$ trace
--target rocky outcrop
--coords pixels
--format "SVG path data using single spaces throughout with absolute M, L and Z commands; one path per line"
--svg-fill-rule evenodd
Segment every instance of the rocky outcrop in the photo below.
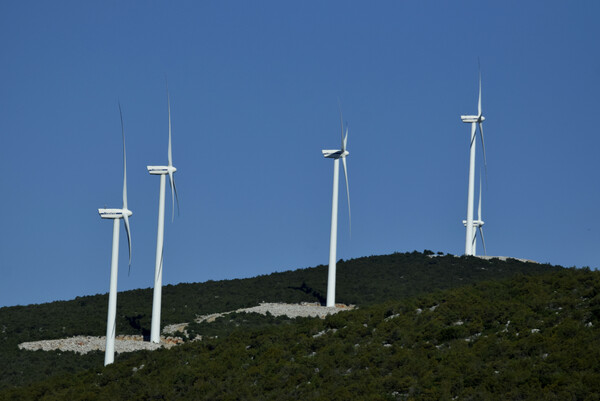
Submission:
M 355 305 L 336 304 L 336 307 L 326 307 L 322 306 L 318 303 L 310 303 L 304 302 L 299 304 L 277 303 L 266 303 L 264 302 L 255 307 L 236 309 L 238 310 L 199 316 L 195 320 L 197 323 L 206 322 L 210 323 L 221 317 L 231 313 L 258 313 L 264 315 L 268 313 L 274 316 L 286 316 L 291 318 L 302 317 L 318 317 L 323 318 L 327 315 L 354 309 Z M 179 331 L 186 334 L 187 323 L 180 323 L 163 327 L 163 334 L 173 334 Z
M 283 303 L 260 303 L 258 306 L 231 311 L 200 316 L 196 318 L 196 322 L 211 322 L 220 317 L 234 312 L 241 313 L 258 313 L 264 315 L 268 313 L 274 316 L 287 316 L 291 318 L 302 317 L 318 317 L 323 318 L 327 315 L 354 309 L 354 305 L 338 304 L 334 307 L 328 308 L 316 303 L 289 304 Z M 94 351 L 105 351 L 106 337 L 76 336 L 71 338 L 37 341 L 18 344 L 19 349 L 28 350 L 43 350 L 48 351 L 55 350 L 76 352 L 82 354 Z M 169 348 L 184 342 L 181 338 L 172 336 L 163 336 L 159 345 L 144 340 L 140 335 L 120 335 L 115 338 L 115 352 L 119 353 L 143 350 L 155 350 L 159 348 Z M 188 323 L 181 323 L 164 327 L 163 334 L 173 334 L 179 331 L 184 333 Z
M 18 345 L 19 349 L 35 351 L 40 350 L 49 351 L 53 350 L 68 351 L 84 354 L 94 351 L 105 351 L 106 337 L 80 336 L 76 336 L 70 338 L 38 341 L 22 343 Z M 123 336 L 117 336 L 115 339 L 115 352 L 119 353 L 143 350 L 155 350 L 159 348 L 170 348 L 183 342 L 182 339 L 174 337 L 161 337 L 161 343 L 157 344 L 145 341 L 142 336 L 128 335 Z

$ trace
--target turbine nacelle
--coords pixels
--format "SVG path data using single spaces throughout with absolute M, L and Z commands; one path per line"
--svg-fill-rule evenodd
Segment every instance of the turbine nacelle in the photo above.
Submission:
M 463 123 L 479 123 L 485 121 L 485 117 L 484 116 L 470 115 L 461 115 L 460 117 Z
M 473 220 L 473 227 L 480 227 L 484 225 L 485 223 L 484 221 L 480 220 Z M 466 228 L 467 222 L 468 221 L 464 220 L 462 222 Z
M 323 156 L 326 158 L 331 158 L 335 159 L 344 158 L 349 155 L 349 151 L 345 150 L 322 150 Z
M 148 172 L 153 175 L 160 175 L 171 174 L 177 171 L 177 169 L 173 166 L 147 166 Z
M 99 208 L 98 212 L 101 218 L 106 219 L 119 219 L 132 216 L 132 212 L 128 209 L 115 209 Z

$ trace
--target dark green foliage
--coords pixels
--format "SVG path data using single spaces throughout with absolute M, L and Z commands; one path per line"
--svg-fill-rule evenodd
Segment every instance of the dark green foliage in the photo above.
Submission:
M 186 328 L 188 339 L 193 339 L 200 335 L 202 338 L 211 337 L 222 337 L 230 334 L 237 329 L 242 330 L 252 330 L 280 325 L 287 325 L 298 322 L 303 318 L 292 319 L 285 316 L 275 317 L 269 314 L 263 315 L 256 313 L 243 313 L 231 313 L 218 318 L 210 323 L 205 321 L 200 323 L 192 322 Z
M 429 257 L 430 251 L 426 255 L 418 252 L 366 257 L 340 262 L 338 266 L 337 301 L 362 307 L 391 300 L 399 300 L 441 289 L 454 288 L 481 281 L 509 277 L 518 273 L 534 274 L 562 269 L 557 267 L 510 260 L 506 262 L 468 257 L 441 256 Z M 45 379 L 53 375 L 76 372 L 101 365 L 102 356 L 98 353 L 81 356 L 68 353 L 19 351 L 16 345 L 22 342 L 85 335 L 105 335 L 107 294 L 75 298 L 71 301 L 61 301 L 46 304 L 0 308 L 0 389 L 12 386 L 17 386 Z M 256 305 L 260 302 L 322 302 L 326 294 L 327 266 L 319 266 L 312 268 L 278 273 L 246 279 L 164 286 L 163 300 L 162 325 L 192 321 L 197 315 L 228 311 Z M 150 327 L 152 296 L 151 288 L 118 293 L 117 326 L 118 334 L 147 334 Z M 272 319 L 253 322 L 250 316 L 229 316 L 236 324 L 220 322 L 213 328 L 192 325 L 191 333 L 224 336 L 236 327 L 263 327 L 277 323 L 282 324 L 291 321 Z M 442 334 L 450 339 L 461 335 L 464 328 L 450 329 Z M 117 355 L 117 362 L 133 358 L 131 354 Z M 600 303 L 588 313 L 600 315 Z M 341 317 L 330 318 L 333 325 Z
M 0 393 L 0 398 L 59 400 L 100 399 L 123 400 L 150 399 L 234 400 L 243 399 L 277 400 L 286 399 L 329 400 L 450 400 L 454 399 L 483 400 L 598 400 L 600 396 L 600 320 L 594 312 L 600 303 L 600 273 L 581 270 L 567 269 L 536 276 L 523 275 L 507 280 L 481 283 L 457 289 L 435 292 L 415 298 L 387 302 L 331 316 L 326 319 L 302 319 L 290 324 L 267 325 L 259 329 L 235 330 L 227 336 L 188 343 L 170 350 L 137 353 L 125 360 L 103 369 L 98 368 L 72 375 L 51 378 L 45 381 Z M 233 322 L 243 319 L 241 315 L 230 318 Z

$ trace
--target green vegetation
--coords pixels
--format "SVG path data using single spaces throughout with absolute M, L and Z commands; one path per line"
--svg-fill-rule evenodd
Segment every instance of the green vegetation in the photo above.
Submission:
M 281 316 L 275 317 L 268 313 L 266 316 L 258 313 L 248 313 L 243 312 L 239 313 L 231 313 L 218 318 L 210 323 L 204 321 L 200 323 L 192 322 L 186 328 L 187 335 L 183 333 L 179 333 L 178 337 L 184 338 L 186 340 L 193 340 L 199 337 L 203 338 L 210 337 L 224 337 L 239 328 L 245 330 L 256 330 L 281 325 L 290 325 L 303 319 L 299 318 L 293 319 L 285 316 Z
M 278 398 L 265 395 L 286 388 L 291 398 L 328 399 L 343 398 L 346 390 L 359 399 L 359 394 L 379 394 L 389 398 L 394 391 L 413 396 L 418 386 L 411 381 L 406 389 L 394 381 L 406 381 L 401 371 L 392 370 L 394 379 L 387 378 L 385 388 L 398 388 L 387 393 L 381 389 L 378 365 L 391 363 L 385 355 L 391 348 L 399 352 L 397 341 L 409 338 L 402 327 L 389 333 L 390 347 L 376 346 L 364 339 L 381 336 L 384 330 L 371 331 L 370 327 L 406 321 L 409 315 L 377 322 L 371 320 L 390 312 L 390 316 L 431 299 L 428 303 L 440 302 L 440 312 L 453 307 L 451 302 L 434 298 L 443 296 L 432 291 L 462 287 L 470 284 L 520 275 L 520 281 L 526 281 L 541 273 L 556 272 L 568 275 L 575 273 L 558 267 L 514 261 L 482 260 L 477 258 L 445 256 L 430 257 L 426 254 L 415 252 L 355 259 L 338 263 L 338 302 L 360 305 L 360 310 L 325 319 L 291 319 L 231 314 L 210 324 L 194 324 L 189 327 L 191 335 L 203 335 L 206 339 L 169 350 L 118 355 L 114 366 L 103 370 L 101 352 L 82 356 L 66 352 L 18 351 L 19 342 L 68 337 L 75 335 L 104 335 L 107 295 L 90 296 L 48 304 L 0 308 L 0 390 L 0 398 L 11 396 L 37 399 L 45 394 L 48 399 L 86 399 L 85 394 L 103 394 L 102 398 L 113 398 L 111 392 L 124 385 L 129 389 L 114 399 L 147 399 L 163 392 L 167 399 L 177 398 L 179 394 L 191 399 Z M 197 315 L 227 311 L 256 305 L 260 302 L 322 302 L 325 296 L 327 274 L 325 266 L 278 273 L 248 279 L 165 286 L 163 293 L 163 324 L 191 322 Z M 146 289 L 119 293 L 117 329 L 119 334 L 149 334 L 152 290 Z M 475 335 L 472 321 L 460 316 L 466 324 L 449 327 L 444 320 L 427 328 L 439 330 L 437 337 L 428 340 L 437 353 L 461 348 L 455 345 L 444 351 L 445 342 L 457 342 L 462 335 Z M 414 334 L 415 353 L 410 350 L 413 360 L 418 355 L 429 358 L 419 335 Z M 158 380 L 158 367 L 164 364 L 179 369 Z M 340 394 L 318 390 L 334 379 L 339 385 Z M 479 320 L 484 321 L 489 313 L 487 306 L 478 304 Z M 360 391 L 351 383 L 354 376 L 369 385 Z M 485 338 L 482 333 L 473 343 L 458 342 L 462 347 L 472 348 Z M 352 370 L 346 375 L 336 367 L 342 360 Z M 292 389 L 281 384 L 291 377 L 300 387 Z M 247 345 L 254 359 L 242 360 Z M 307 345 L 314 353 L 314 358 L 304 355 Z M 312 335 L 329 329 L 328 333 L 313 339 Z M 369 369 L 349 366 L 357 361 Z M 383 348 L 372 355 L 364 349 Z M 132 376 L 132 369 L 143 364 L 143 368 Z M 428 361 L 414 362 L 417 366 L 427 366 Z M 327 357 L 316 350 L 325 346 Z M 328 343 L 330 338 L 347 340 Z M 101 383 L 93 382 L 91 378 L 102 378 Z M 520 326 L 510 323 L 509 330 Z M 421 319 L 429 314 L 424 310 Z
M 78 374 L 55 377 L 23 388 L 7 390 L 0 396 L 6 399 L 108 399 L 115 400 L 160 399 L 229 400 L 239 399 L 384 400 L 450 400 L 454 398 L 480 400 L 596 400 L 600 398 L 600 292 L 600 273 L 570 269 L 536 276 L 522 275 L 506 280 L 476 284 L 458 289 L 439 291 L 415 298 L 389 302 L 331 316 L 326 319 L 302 319 L 295 323 L 252 330 L 235 329 L 227 336 L 189 343 L 171 350 L 138 353 L 112 366 L 92 369 Z

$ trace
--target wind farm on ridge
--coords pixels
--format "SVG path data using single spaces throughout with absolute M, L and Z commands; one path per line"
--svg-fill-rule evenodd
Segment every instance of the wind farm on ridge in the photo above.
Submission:
M 234 2 L 150 3 L 4 3 L 0 8 L 4 79 L 0 80 L 0 156 L 3 216 L 0 237 L 0 399 L 64 400 L 105 399 L 410 400 L 454 399 L 593 400 L 600 392 L 600 272 L 598 266 L 600 199 L 597 122 L 600 53 L 593 51 L 599 33 L 600 2 L 525 4 L 504 3 L 338 2 Z
M 340 148 L 332 136 L 340 131 L 336 98 L 343 100 L 343 114 L 350 120 L 353 241 L 347 241 L 346 200 L 340 206 L 338 252 L 343 258 L 425 248 L 463 254 L 466 240 L 461 220 L 466 220 L 464 200 L 469 163 L 469 123 L 455 123 L 460 115 L 477 115 L 477 54 L 482 60 L 482 100 L 486 154 L 490 162 L 487 188 L 480 143 L 476 144 L 473 220 L 477 221 L 478 173 L 482 176 L 482 215 L 487 252 L 580 266 L 595 265 L 598 231 L 575 223 L 597 221 L 598 189 L 577 181 L 592 180 L 597 169 L 593 119 L 596 102 L 592 94 L 597 82 L 595 55 L 587 51 L 586 38 L 597 29 L 585 15 L 594 15 L 593 6 L 549 6 L 535 22 L 511 11 L 509 6 L 484 6 L 485 13 L 443 5 L 434 12 L 419 4 L 372 7 L 365 4 L 351 10 L 330 5 L 261 7 L 234 10 L 221 6 L 207 13 L 200 7 L 149 7 L 155 23 L 134 12 L 81 5 L 66 13 L 67 7 L 30 9 L 13 4 L 6 7 L 5 36 L 7 53 L 3 130 L 6 134 L 2 158 L 12 173 L 2 179 L 7 189 L 2 205 L 11 210 L 2 239 L 8 274 L 22 286 L 31 283 L 32 292 L 14 291 L 7 284 L 1 292 L 4 305 L 44 302 L 105 291 L 102 257 L 110 253 L 105 224 L 95 224 L 96 214 L 88 215 L 89 205 L 121 207 L 121 191 L 107 191 L 122 172 L 116 157 L 118 120 L 112 118 L 118 96 L 123 107 L 128 151 L 128 168 L 128 201 L 135 213 L 134 248 L 136 266 L 155 265 L 155 253 L 138 251 L 156 247 L 156 189 L 145 165 L 165 164 L 167 121 L 164 111 L 164 72 L 177 96 L 171 100 L 175 145 L 178 187 L 185 188 L 180 197 L 184 218 L 165 226 L 165 257 L 176 265 L 163 279 L 165 284 L 257 275 L 292 266 L 315 266 L 329 249 L 331 209 L 322 207 L 322 196 L 331 190 L 331 164 L 314 162 L 313 149 Z M 153 286 L 152 274 L 119 278 L 119 290 Z M 71 181 L 43 173 L 50 168 L 70 172 Z M 195 53 L 180 45 L 191 37 L 198 44 Z M 56 275 L 66 278 L 61 287 L 45 285 Z M 41 255 L 57 269 L 39 269 Z M 21 247 L 28 243 L 40 246 L 39 252 L 29 253 Z M 463 18 L 469 18 L 483 35 L 475 35 Z M 69 214 L 61 218 L 51 211 L 68 206 Z M 546 25 L 548 18 L 562 19 L 565 25 Z M 84 275 L 78 277 L 83 260 L 90 264 Z M 229 258 L 220 257 L 234 246 L 238 252 Z M 577 240 L 562 233 L 582 233 Z M 476 253 L 485 254 L 480 241 Z M 543 11 L 527 5 L 532 13 Z
M 151 175 L 160 175 L 158 220 L 154 282 L 154 291 L 152 308 L 151 343 L 160 344 L 161 325 L 160 324 L 163 264 L 164 260 L 164 218 L 166 175 L 168 175 L 171 189 L 172 207 L 172 221 L 174 220 L 176 200 L 179 208 L 179 202 L 173 174 L 178 170 L 173 166 L 170 94 L 167 86 L 168 134 L 167 166 L 146 166 Z M 115 334 L 119 240 L 119 220 L 123 219 L 127 235 L 129 252 L 129 265 L 131 269 L 131 239 L 129 219 L 133 212 L 127 208 L 127 178 L 125 136 L 122 110 L 119 103 L 119 108 L 123 145 L 123 209 L 97 209 L 102 219 L 113 219 L 113 249 L 112 254 L 105 354 L 105 366 L 114 362 Z M 323 156 L 334 160 L 332 208 L 328 278 L 326 307 L 335 308 L 336 271 L 338 210 L 339 172 L 339 161 L 342 160 L 348 205 L 349 229 L 351 230 L 351 221 L 349 184 L 346 157 L 350 154 L 347 149 L 348 127 L 344 130 L 344 120 L 340 104 L 341 149 L 322 149 Z M 466 229 L 465 256 L 476 256 L 476 244 L 477 230 L 479 230 L 485 253 L 485 244 L 482 227 L 484 223 L 481 217 L 481 176 L 479 188 L 478 218 L 474 221 L 473 214 L 476 130 L 478 126 L 482 144 L 484 163 L 487 173 L 487 165 L 483 133 L 483 122 L 485 118 L 482 113 L 481 69 L 479 66 L 479 87 L 477 115 L 460 115 L 462 122 L 471 124 L 470 156 L 467 204 L 467 219 L 462 221 Z

